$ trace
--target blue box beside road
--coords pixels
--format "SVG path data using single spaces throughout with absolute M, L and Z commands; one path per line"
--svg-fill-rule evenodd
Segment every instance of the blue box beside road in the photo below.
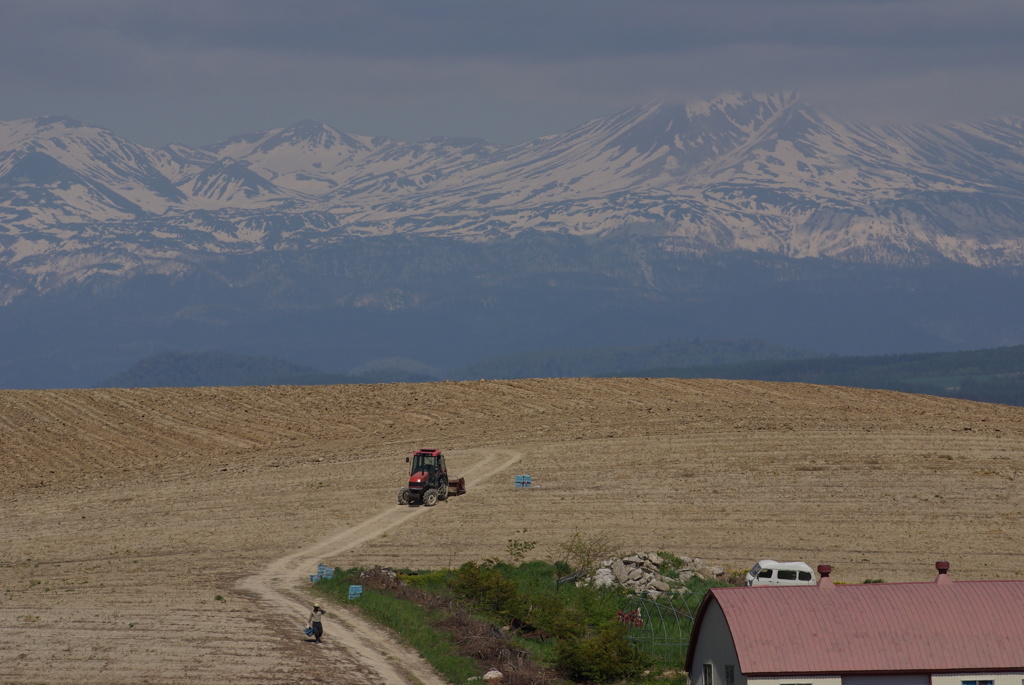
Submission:
M 322 563 L 318 565 L 318 573 L 310 576 L 310 582 L 316 582 L 322 579 L 332 579 L 334 575 L 334 568 Z
M 362 589 L 362 585 L 349 585 L 348 599 L 351 600 L 361 597 Z
M 529 475 L 515 475 L 515 487 L 520 488 L 527 488 L 532 487 L 532 477 Z

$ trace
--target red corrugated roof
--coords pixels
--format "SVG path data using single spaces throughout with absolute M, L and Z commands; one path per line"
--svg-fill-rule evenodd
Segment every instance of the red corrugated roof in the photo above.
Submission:
M 985 671 L 1024 669 L 1024 581 L 962 581 L 939 583 L 904 583 L 855 585 L 742 588 L 712 588 L 711 597 L 720 604 L 731 631 L 741 672 L 748 676 L 790 673 L 841 673 L 893 671 Z

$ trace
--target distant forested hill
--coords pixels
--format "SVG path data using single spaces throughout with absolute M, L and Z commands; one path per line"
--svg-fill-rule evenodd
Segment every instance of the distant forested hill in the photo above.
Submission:
M 164 352 L 143 359 L 124 372 L 102 383 L 100 387 L 193 387 L 271 385 L 323 385 L 386 382 L 416 382 L 436 379 L 432 377 L 389 369 L 368 370 L 357 375 L 336 374 L 274 358 L 211 351 L 207 352 Z
M 811 353 L 749 339 L 725 340 L 706 340 L 697 338 L 685 341 L 674 341 L 655 345 L 622 347 L 595 347 L 522 353 L 492 358 L 467 366 L 453 375 L 459 379 L 479 379 L 544 378 L 625 375 L 631 370 L 645 368 L 689 367 L 754 362 L 765 360 L 793 360 L 814 357 Z
M 595 376 L 709 378 L 798 382 L 891 390 L 1024 406 L 1024 345 L 973 351 L 853 357 L 812 357 L 807 353 L 750 341 L 692 341 L 650 346 L 595 348 L 541 352 L 489 359 L 449 374 L 452 379 L 500 379 Z M 101 387 L 180 387 L 262 385 L 319 385 L 361 383 L 438 381 L 443 377 L 393 359 L 389 365 L 356 369 L 352 374 L 331 373 L 278 359 L 216 352 L 164 352 L 147 358 L 104 383 Z
M 754 361 L 732 364 L 637 369 L 609 375 L 623 376 L 738 379 L 800 382 L 902 391 L 1013 405 L 1024 406 L 1024 345 L 982 350 L 945 353 L 931 353 L 854 357 L 831 357 L 791 360 Z

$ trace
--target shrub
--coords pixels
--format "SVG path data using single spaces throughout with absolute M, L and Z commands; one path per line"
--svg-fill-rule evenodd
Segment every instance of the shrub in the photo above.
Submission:
M 568 638 L 559 641 L 556 662 L 559 669 L 569 677 L 575 680 L 586 680 L 599 682 L 634 677 L 650 667 L 652 663 L 650 657 L 636 649 L 626 638 L 627 630 L 625 626 L 616 624 L 609 624 L 594 636 L 587 638 Z
M 455 572 L 451 585 L 454 591 L 467 599 L 482 610 L 507 615 L 515 615 L 520 614 L 523 602 L 515 582 L 507 579 L 496 568 L 489 566 L 479 566 L 472 562 L 467 562 Z

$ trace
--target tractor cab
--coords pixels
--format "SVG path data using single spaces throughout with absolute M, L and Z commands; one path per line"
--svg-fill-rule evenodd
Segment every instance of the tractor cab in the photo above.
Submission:
M 414 453 L 411 462 L 410 477 L 415 476 L 417 474 L 423 474 L 429 479 L 433 481 L 437 474 L 446 473 L 445 460 L 444 455 L 438 450 L 429 450 L 421 449 Z

